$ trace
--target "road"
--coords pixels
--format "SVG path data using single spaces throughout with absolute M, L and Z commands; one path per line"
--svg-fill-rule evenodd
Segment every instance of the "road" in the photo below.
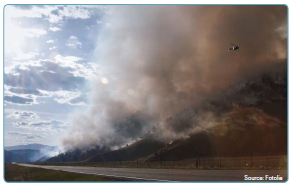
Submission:
M 248 175 L 248 177 L 264 177 L 267 175 L 276 177 L 278 175 L 283 178 L 282 182 L 287 181 L 287 170 L 201 170 L 179 169 L 156 169 L 134 168 L 115 168 L 93 167 L 71 166 L 50 166 L 26 164 L 17 164 L 22 166 L 43 168 L 47 169 L 60 170 L 70 172 L 103 176 L 118 178 L 129 181 L 156 181 L 167 182 L 190 181 L 228 181 L 244 181 L 244 175 Z

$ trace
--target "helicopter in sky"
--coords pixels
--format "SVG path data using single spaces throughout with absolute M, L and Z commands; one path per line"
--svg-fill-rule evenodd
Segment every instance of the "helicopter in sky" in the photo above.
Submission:
M 230 48 L 229 47 L 228 51 L 233 50 L 234 50 L 234 51 L 239 49 L 239 46 L 236 45 L 232 43 L 230 44 L 234 46 Z

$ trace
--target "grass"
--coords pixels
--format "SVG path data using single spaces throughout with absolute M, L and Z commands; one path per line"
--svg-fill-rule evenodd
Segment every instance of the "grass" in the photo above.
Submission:
M 14 181 L 105 181 L 103 182 L 111 181 L 109 182 L 116 181 L 122 181 L 117 179 L 92 175 L 81 174 L 54 170 L 38 168 L 20 166 L 16 164 L 5 163 L 5 179 L 7 182 Z

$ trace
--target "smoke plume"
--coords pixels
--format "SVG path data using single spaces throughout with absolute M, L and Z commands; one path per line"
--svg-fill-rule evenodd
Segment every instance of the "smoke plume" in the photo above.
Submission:
M 100 145 L 112 147 L 122 146 L 133 141 L 149 131 L 158 130 L 161 137 L 178 137 L 194 131 L 198 123 L 203 124 L 208 120 L 212 119 L 213 113 L 199 113 L 195 108 L 202 107 L 205 99 L 212 97 L 232 84 L 255 76 L 287 63 L 287 7 L 283 6 L 233 5 L 200 6 L 196 5 L 158 5 L 142 6 L 110 6 L 110 13 L 103 17 L 104 27 L 98 31 L 98 38 L 93 59 L 97 64 L 99 75 L 92 84 L 91 105 L 89 110 L 79 115 L 73 120 L 73 124 L 67 135 L 63 140 L 63 145 L 68 149 Z M 185 111 L 184 115 L 197 115 L 196 120 L 187 118 L 177 120 L 173 123 L 166 123 L 167 120 L 172 120 L 180 111 Z M 238 51 L 227 51 L 232 42 L 240 47 Z

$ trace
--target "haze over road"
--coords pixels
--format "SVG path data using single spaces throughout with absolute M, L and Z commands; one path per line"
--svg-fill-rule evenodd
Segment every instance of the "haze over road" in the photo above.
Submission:
M 244 175 L 248 175 L 250 177 L 265 177 L 265 175 L 274 176 L 280 175 L 283 179 L 282 183 L 287 180 L 287 170 L 198 170 L 176 169 L 156 169 L 134 168 L 114 168 L 92 167 L 70 166 L 46 166 L 27 164 L 18 164 L 18 165 L 30 167 L 35 167 L 47 169 L 59 170 L 78 173 L 89 174 L 119 178 L 126 180 L 133 181 L 167 181 L 171 182 L 180 181 L 244 181 Z

